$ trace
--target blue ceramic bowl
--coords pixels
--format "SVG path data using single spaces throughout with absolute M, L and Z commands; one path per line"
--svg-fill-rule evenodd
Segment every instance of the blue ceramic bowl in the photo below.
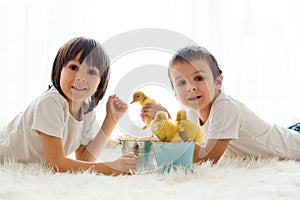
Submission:
M 183 168 L 186 170 L 193 170 L 194 165 L 193 161 L 193 157 L 195 145 L 195 142 L 151 142 L 153 143 L 157 166 L 164 169 L 164 171 L 168 172 L 172 169 L 176 170 L 178 168 Z

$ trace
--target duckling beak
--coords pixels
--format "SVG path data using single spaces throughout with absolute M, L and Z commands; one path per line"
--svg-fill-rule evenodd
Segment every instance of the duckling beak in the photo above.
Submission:
M 135 102 L 136 102 L 134 98 L 130 103 L 131 104 Z

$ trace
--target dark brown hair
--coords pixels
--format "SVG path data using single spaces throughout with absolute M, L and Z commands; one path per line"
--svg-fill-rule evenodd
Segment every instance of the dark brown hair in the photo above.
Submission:
M 89 112 L 95 108 L 103 97 L 106 91 L 109 79 L 110 73 L 110 61 L 108 56 L 103 48 L 100 43 L 93 39 L 81 37 L 77 37 L 72 39 L 62 46 L 58 51 L 53 64 L 51 78 L 53 86 L 65 97 L 65 95 L 62 90 L 60 84 L 60 80 L 62 68 L 71 60 L 75 58 L 78 53 L 82 52 L 78 62 L 82 63 L 84 60 L 88 66 L 96 66 L 99 70 L 101 79 L 96 91 L 92 96 L 90 100 L 88 109 L 85 113 Z
M 216 82 L 217 77 L 218 77 L 222 74 L 222 70 L 220 69 L 217 61 L 213 55 L 205 48 L 200 46 L 193 45 L 191 46 L 187 46 L 178 50 L 173 56 L 170 61 L 169 66 L 168 74 L 172 85 L 173 86 L 171 79 L 170 73 L 170 69 L 174 64 L 178 63 L 182 63 L 186 62 L 191 63 L 191 61 L 199 59 L 201 60 L 205 60 L 207 62 L 211 69 L 213 76 L 213 77 Z

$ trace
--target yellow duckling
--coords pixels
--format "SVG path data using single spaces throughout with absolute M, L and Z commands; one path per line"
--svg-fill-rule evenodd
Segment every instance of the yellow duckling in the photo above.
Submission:
M 167 142 L 194 141 L 199 144 L 203 144 L 204 138 L 201 129 L 197 124 L 189 120 L 187 120 L 186 112 L 183 110 L 179 110 L 177 113 L 176 120 L 174 121 L 168 119 L 167 113 L 166 113 L 162 111 L 157 112 L 154 120 L 150 123 L 151 130 L 157 137 L 160 141 Z
M 184 110 L 179 110 L 177 113 L 176 119 L 176 123 L 179 127 L 179 131 L 178 133 L 180 137 L 181 137 L 183 141 L 194 141 L 199 144 L 202 144 L 204 140 L 204 136 L 203 136 L 201 128 L 197 124 L 192 121 L 187 119 L 186 111 Z
M 147 103 L 156 104 L 156 101 L 153 99 L 144 94 L 142 91 L 136 91 L 133 95 L 133 100 L 129 103 L 131 104 L 135 102 L 141 103 L 140 104 L 143 108 Z M 144 123 L 145 122 L 148 126 L 150 124 L 151 120 L 149 117 L 146 117 L 142 119 Z M 144 126 L 143 129 L 147 128 L 147 126 Z
M 163 111 L 158 111 L 154 119 L 151 123 L 150 126 L 151 130 L 156 136 L 160 141 L 165 142 L 179 142 L 183 140 L 178 136 L 179 127 L 177 123 L 169 119 L 168 118 L 167 113 L 166 113 Z

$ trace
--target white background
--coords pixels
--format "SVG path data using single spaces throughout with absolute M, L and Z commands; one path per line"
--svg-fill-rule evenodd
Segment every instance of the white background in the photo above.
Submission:
M 53 60 L 59 47 L 72 38 L 78 36 L 92 37 L 102 43 L 111 38 L 124 32 L 142 28 L 156 28 L 172 30 L 188 37 L 205 47 L 216 57 L 223 72 L 225 92 L 242 101 L 259 115 L 268 121 L 277 123 L 286 126 L 300 119 L 300 1 L 296 0 L 168 0 L 153 0 L 149 1 L 133 0 L 122 1 L 76 0 L 71 1 L 63 0 L 1 0 L 0 5 L 1 49 L 0 47 L 1 72 L 0 85 L 1 89 L 0 118 L 0 124 L 6 124 L 17 114 L 25 109 L 32 100 L 47 89 L 50 82 L 51 69 Z M 103 108 L 108 96 L 114 92 L 115 86 L 120 78 L 129 71 L 141 65 L 154 64 L 167 65 L 171 55 L 160 51 L 140 51 L 125 55 L 112 64 L 112 72 L 108 90 L 98 109 L 100 119 L 105 112 Z M 163 88 L 156 86 L 152 87 L 148 85 L 145 89 L 148 94 L 170 109 L 171 113 L 175 113 L 178 104 L 172 93 Z M 138 105 L 131 105 L 129 111 L 133 120 L 138 120 Z M 129 103 L 130 97 L 124 100 Z

